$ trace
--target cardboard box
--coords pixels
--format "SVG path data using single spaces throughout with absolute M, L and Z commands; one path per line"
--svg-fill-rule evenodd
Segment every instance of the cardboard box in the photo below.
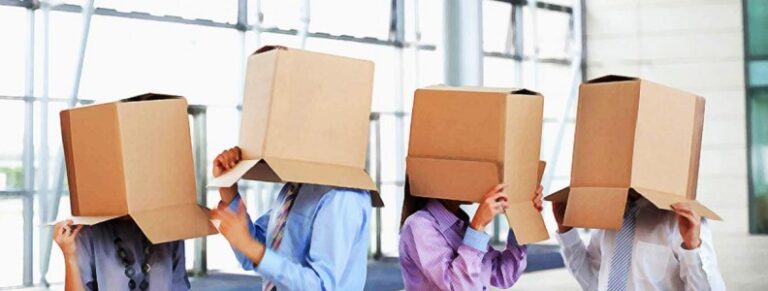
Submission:
M 532 204 L 543 167 L 539 160 L 541 139 L 543 111 L 543 97 L 536 92 L 525 90 L 478 88 L 463 88 L 436 86 L 415 91 L 406 169 L 412 195 L 417 196 L 461 201 L 478 202 L 482 196 L 500 182 L 507 184 L 505 192 L 509 197 L 509 207 L 505 213 L 510 226 L 515 232 L 518 242 L 527 243 L 549 239 L 541 214 Z
M 90 225 L 127 215 L 131 217 L 153 244 L 208 235 L 216 232 L 208 217 L 206 209 L 196 203 L 195 178 L 186 100 L 182 97 L 152 94 L 146 94 L 114 102 L 87 106 L 61 111 L 60 118 L 70 195 L 71 209 L 75 223 Z
M 374 65 L 371 61 L 356 59 L 281 47 L 268 46 L 259 50 L 248 58 L 239 146 L 242 151 L 242 160 L 232 169 L 211 181 L 209 185 L 226 188 L 237 182 L 240 178 L 272 182 L 299 182 L 370 190 L 374 206 L 383 206 L 376 185 L 365 170 L 365 166 L 369 133 L 369 119 L 371 108 Z
M 578 108 L 575 133 L 570 187 L 561 190 L 547 197 L 551 201 L 567 201 L 564 225 L 578 227 L 617 229 L 621 227 L 626 203 L 629 191 L 634 191 L 646 198 L 658 208 L 670 210 L 670 205 L 679 202 L 689 203 L 701 216 L 720 220 L 719 216 L 699 202 L 695 201 L 705 104 L 704 98 L 655 83 L 635 78 L 609 75 L 589 81 L 580 86 Z

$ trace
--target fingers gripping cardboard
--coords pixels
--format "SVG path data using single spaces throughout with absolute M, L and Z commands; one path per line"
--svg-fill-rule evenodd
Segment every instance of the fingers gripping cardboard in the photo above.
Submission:
M 410 183 L 411 195 L 461 201 L 478 202 L 483 195 L 500 182 L 507 185 L 504 191 L 509 196 L 510 208 L 507 212 L 507 218 L 520 243 L 527 243 L 549 239 L 541 216 L 532 203 L 538 185 L 537 178 L 543 168 L 539 161 L 543 107 L 543 97 L 538 93 L 528 90 L 434 86 L 420 89 L 415 93 L 406 170 Z

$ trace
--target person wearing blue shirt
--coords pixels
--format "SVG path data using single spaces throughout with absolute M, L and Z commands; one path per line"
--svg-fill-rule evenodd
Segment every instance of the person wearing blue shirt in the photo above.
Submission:
M 237 259 L 245 270 L 253 270 L 263 277 L 262 290 L 362 290 L 365 284 L 367 269 L 367 253 L 369 241 L 369 222 L 371 211 L 371 196 L 369 191 L 312 184 L 286 183 L 277 198 L 276 206 L 253 222 L 247 213 L 236 186 L 220 188 L 221 201 L 218 208 L 212 212 L 212 218 L 220 220 L 219 230 L 232 246 Z M 225 151 L 216 158 L 213 165 L 213 174 L 217 177 L 238 163 L 241 157 L 240 149 L 236 147 Z

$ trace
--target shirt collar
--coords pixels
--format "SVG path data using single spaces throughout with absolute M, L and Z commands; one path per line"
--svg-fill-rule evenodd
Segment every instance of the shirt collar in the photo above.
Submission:
M 440 201 L 434 199 L 430 199 L 427 203 L 426 210 L 434 217 L 437 222 L 440 231 L 443 232 L 457 224 L 461 223 L 463 225 L 464 221 L 448 210 L 444 206 Z

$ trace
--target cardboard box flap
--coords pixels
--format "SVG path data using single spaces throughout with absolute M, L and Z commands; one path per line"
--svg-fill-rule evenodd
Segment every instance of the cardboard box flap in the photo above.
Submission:
M 208 186 L 219 187 L 229 187 L 233 185 L 260 161 L 260 159 L 256 159 L 254 160 L 242 160 L 236 165 L 228 171 L 219 176 L 214 178 L 208 182 Z
M 531 201 L 521 201 L 523 202 L 511 203 L 505 212 L 508 223 L 513 230 L 519 244 L 525 244 L 542 241 L 549 239 L 549 235 L 540 212 L 534 208 Z M 546 162 L 539 161 L 538 166 L 537 181 L 537 185 L 540 185 L 546 166 Z
M 294 160 L 268 157 L 264 159 L 267 165 L 275 172 L 282 182 L 289 182 L 308 183 L 332 186 L 337 187 L 367 190 L 371 191 L 372 206 L 379 207 L 383 206 L 383 202 L 379 196 L 379 192 L 376 185 L 368 174 L 364 169 L 359 168 Z
M 410 185 L 411 194 L 415 196 L 454 200 L 458 201 L 479 202 L 483 195 L 500 182 L 499 173 L 499 167 L 495 163 L 478 161 L 412 157 L 406 157 L 406 169 Z
M 585 83 L 589 84 L 602 83 L 614 82 L 631 81 L 635 81 L 640 80 L 637 78 L 618 75 L 607 75 L 599 77 L 590 80 Z
M 644 197 L 648 200 L 655 206 L 660 209 L 672 211 L 671 205 L 677 203 L 688 203 L 700 216 L 716 220 L 722 220 L 722 218 L 714 212 L 699 202 L 697 201 L 688 199 L 682 196 L 643 188 L 633 188 L 636 192 Z
M 50 222 L 46 225 L 52 226 L 62 221 L 71 220 L 73 221 L 73 225 L 94 225 L 99 223 L 117 218 L 124 216 L 125 215 L 114 215 L 110 216 L 73 216 L 56 221 Z
M 124 164 L 122 158 L 122 145 L 118 116 L 118 109 L 116 103 L 112 102 L 68 109 L 61 111 L 60 116 L 62 139 L 67 169 L 67 177 L 71 195 L 70 205 L 72 216 L 103 216 L 124 215 L 128 213 L 128 206 L 125 198 L 126 194 L 124 175 Z
M 532 202 L 527 202 L 511 203 L 505 212 L 508 223 L 513 230 L 519 245 L 542 241 L 549 239 L 549 235 L 543 220 L 541 214 L 537 209 L 533 207 Z
M 570 190 L 570 187 L 566 187 L 544 197 L 544 200 L 549 201 L 554 203 L 558 203 L 567 202 Z
M 217 233 L 216 229 L 210 221 L 208 215 L 201 206 L 193 203 L 191 204 L 183 204 L 162 208 L 133 212 L 130 215 L 148 239 L 154 244 L 187 239 L 205 236 Z
M 139 95 L 132 97 L 119 100 L 118 102 L 123 103 L 135 102 L 148 101 L 161 100 L 176 99 L 180 99 L 184 98 L 182 96 L 170 95 L 151 93 L 147 93 L 145 94 Z
M 569 191 L 566 210 L 563 225 L 575 227 L 579 227 L 609 229 L 617 230 L 621 227 L 623 220 L 628 193 L 628 188 L 592 187 L 571 187 Z
M 521 89 L 514 89 L 510 91 L 510 94 L 519 95 L 538 95 L 540 96 L 541 94 L 535 91 L 523 88 Z
M 143 102 L 132 102 L 119 104 L 118 109 L 121 142 L 121 154 L 129 213 L 187 203 L 195 203 L 196 186 L 188 113 L 186 100 L 182 98 L 174 98 Z
M 254 55 L 266 52 L 273 50 L 288 50 L 288 48 L 284 46 L 276 45 L 265 45 L 255 51 L 252 55 Z

